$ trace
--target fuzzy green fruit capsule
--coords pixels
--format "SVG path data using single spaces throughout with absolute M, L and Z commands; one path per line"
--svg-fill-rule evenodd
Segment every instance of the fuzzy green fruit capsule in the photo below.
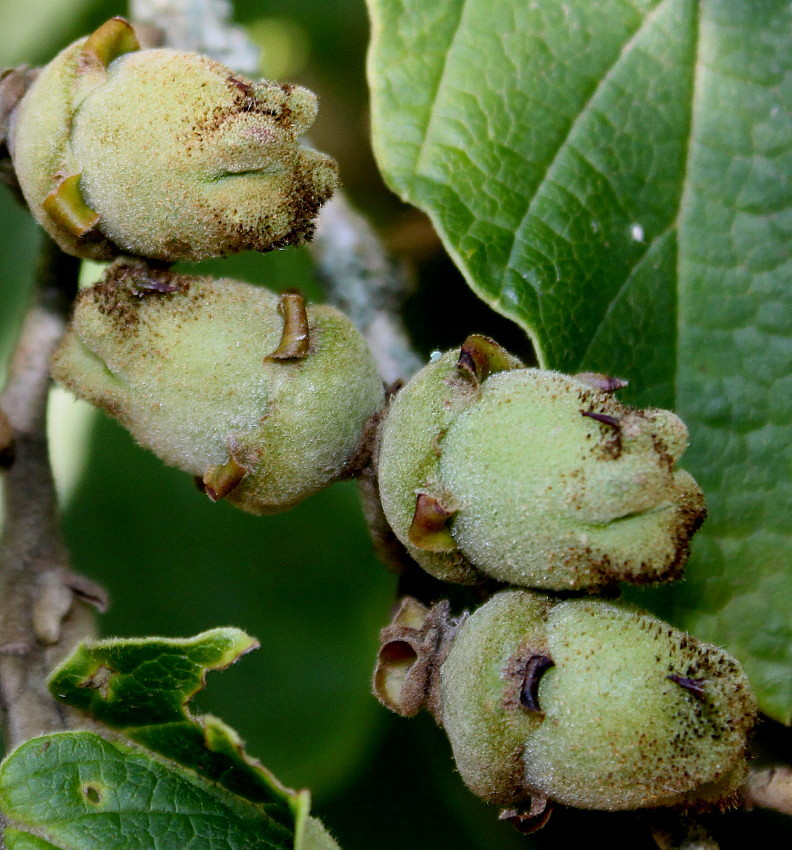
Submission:
M 355 473 L 352 464 L 367 421 L 383 404 L 383 386 L 365 341 L 347 318 L 328 306 L 307 306 L 295 293 L 280 297 L 262 288 L 227 279 L 216 280 L 153 270 L 143 263 L 116 262 L 101 283 L 79 294 L 71 327 L 54 357 L 51 371 L 57 381 L 118 419 L 138 441 L 166 462 L 196 476 L 211 499 L 225 498 L 248 512 L 264 514 L 285 510 L 332 482 Z M 294 349 L 294 339 L 302 336 L 308 345 Z
M 385 631 L 374 688 L 384 703 L 398 712 L 413 715 L 423 701 L 447 732 L 461 776 L 472 791 L 492 803 L 521 807 L 532 799 L 537 816 L 543 799 L 581 808 L 611 810 L 672 806 L 699 808 L 729 805 L 747 773 L 745 754 L 747 736 L 755 721 L 756 705 L 745 676 L 736 661 L 718 647 L 703 644 L 655 618 L 623 604 L 590 599 L 559 600 L 521 589 L 499 592 L 471 616 L 458 622 L 447 618 L 444 606 L 424 610 L 422 621 L 412 599 L 409 624 L 399 618 Z M 389 675 L 396 643 L 400 648 L 398 678 Z
M 687 443 L 687 431 L 680 419 L 666 410 L 637 410 L 617 402 L 612 392 L 624 383 L 596 375 L 566 376 L 555 372 L 520 368 L 521 364 L 489 340 L 472 336 L 459 351 L 448 352 L 424 368 L 396 397 L 383 424 L 379 462 L 380 490 L 384 511 L 395 533 L 422 567 L 442 580 L 472 583 L 486 576 L 518 586 L 557 589 L 596 587 L 622 581 L 638 583 L 657 582 L 678 577 L 688 556 L 690 539 L 705 516 L 703 494 L 691 476 L 675 466 Z
M 332 158 L 300 145 L 296 139 L 312 125 L 317 109 L 316 97 L 303 87 L 247 80 L 207 57 L 168 49 L 140 50 L 132 26 L 116 17 L 87 38 L 72 44 L 43 69 L 18 106 L 11 120 L 9 143 L 17 179 L 34 216 L 66 252 L 86 258 L 107 259 L 123 252 L 166 261 L 195 260 L 251 249 L 263 251 L 303 242 L 313 234 L 313 218 L 338 184 L 337 167 Z

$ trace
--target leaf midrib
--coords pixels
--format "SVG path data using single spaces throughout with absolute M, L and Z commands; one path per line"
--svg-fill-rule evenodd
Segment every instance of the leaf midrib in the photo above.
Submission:
M 454 50 L 456 43 L 468 6 L 468 0 L 463 0 L 458 9 L 458 16 L 447 49 L 444 53 L 443 63 L 437 78 L 437 83 L 428 105 L 428 116 L 423 129 L 422 142 L 415 160 L 414 169 L 416 173 L 421 173 L 421 167 L 435 115 L 435 107 L 445 80 L 450 58 Z
M 673 341 L 675 356 L 671 391 L 673 399 L 678 402 L 678 390 L 680 379 L 679 341 L 681 337 L 681 312 L 679 308 L 682 276 L 681 268 L 682 256 L 682 247 L 680 237 L 684 215 L 690 190 L 690 176 L 693 154 L 697 107 L 701 90 L 700 71 L 702 0 L 697 0 L 694 21 L 692 74 L 690 98 L 690 106 L 685 159 L 680 182 L 681 189 L 677 211 L 673 224 L 677 234 L 677 241 L 675 263 L 675 337 Z
M 634 43 L 641 35 L 647 26 L 664 8 L 666 4 L 675 0 L 660 0 L 623 43 L 612 63 L 592 88 L 584 103 L 572 120 L 566 133 L 551 154 L 546 168 L 529 199 L 525 212 L 514 232 L 506 267 L 517 271 L 513 264 L 514 256 L 521 232 L 526 222 L 535 209 L 535 202 L 548 182 L 561 154 L 566 150 L 581 121 L 587 116 L 591 105 L 605 86 L 609 83 L 614 72 L 622 60 L 630 51 Z

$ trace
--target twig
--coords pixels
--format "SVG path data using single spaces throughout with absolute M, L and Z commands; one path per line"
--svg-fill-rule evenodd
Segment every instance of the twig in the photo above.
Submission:
M 231 5 L 227 0 L 130 0 L 129 7 L 131 17 L 135 24 L 160 31 L 162 45 L 179 49 L 203 53 L 248 76 L 257 75 L 260 65 L 260 51 L 248 39 L 243 29 L 230 23 Z
M 328 299 L 350 317 L 369 343 L 384 381 L 388 384 L 408 378 L 424 364 L 412 348 L 401 318 L 401 311 L 407 288 L 405 269 L 388 257 L 379 239 L 367 221 L 352 208 L 344 196 L 338 193 L 320 213 L 315 240 L 309 246 L 328 291 Z
M 423 365 L 411 344 L 401 318 L 401 307 L 407 291 L 406 271 L 389 257 L 373 229 L 361 215 L 354 211 L 342 193 L 337 193 L 321 212 L 314 241 L 309 246 L 326 287 L 329 301 L 349 316 L 366 340 L 377 364 L 379 372 L 391 393 Z M 360 491 L 366 521 L 378 556 L 393 571 L 406 576 L 414 569 L 414 563 L 392 530 L 383 510 L 379 492 L 377 464 L 378 436 L 375 430 L 371 452 L 372 461 L 359 477 Z
M 792 815 L 792 768 L 783 765 L 752 771 L 747 783 L 746 794 L 748 804 L 774 810 L 787 815 Z
M 0 546 L 0 710 L 4 722 L 6 745 L 10 748 L 35 735 L 73 726 L 67 712 L 48 694 L 45 683 L 50 670 L 81 640 L 94 635 L 94 619 L 87 602 L 103 608 L 103 592 L 69 571 L 67 554 L 59 531 L 55 489 L 50 467 L 46 434 L 46 412 L 49 384 L 49 358 L 64 330 L 71 297 L 76 289 L 79 261 L 62 253 L 52 242 L 45 244 L 37 273 L 38 285 L 36 300 L 28 312 L 10 368 L 9 380 L 0 397 L 0 417 L 3 421 L 5 468 L 5 527 Z

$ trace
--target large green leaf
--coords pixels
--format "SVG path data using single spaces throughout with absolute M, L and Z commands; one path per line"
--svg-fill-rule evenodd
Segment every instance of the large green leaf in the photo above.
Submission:
M 790 504 L 791 336 L 789 232 L 792 227 L 792 8 L 786 0 L 544 0 L 535 3 L 510 0 L 369 0 L 374 32 L 369 62 L 375 148 L 380 166 L 394 190 L 430 214 L 447 247 L 475 291 L 493 307 L 518 321 L 532 336 L 543 365 L 567 371 L 591 369 L 630 378 L 629 401 L 675 408 L 691 428 L 691 446 L 683 462 L 707 492 L 711 517 L 698 538 L 686 581 L 660 597 L 644 594 L 641 599 L 703 638 L 728 646 L 745 664 L 765 712 L 782 721 L 792 720 L 792 579 L 786 505 Z
M 294 792 L 280 784 L 261 764 L 247 755 L 237 734 L 214 716 L 192 716 L 186 704 L 203 686 L 207 672 L 226 668 L 258 643 L 238 629 L 224 627 L 184 640 L 159 638 L 99 641 L 81 645 L 52 675 L 49 685 L 54 695 L 125 737 L 109 733 L 110 740 L 92 732 L 61 733 L 39 737 L 18 747 L 0 766 L 0 810 L 11 825 L 4 838 L 9 850 L 55 847 L 61 850 L 171 850 L 176 846 L 206 850 L 339 850 L 320 823 L 309 816 L 309 792 Z

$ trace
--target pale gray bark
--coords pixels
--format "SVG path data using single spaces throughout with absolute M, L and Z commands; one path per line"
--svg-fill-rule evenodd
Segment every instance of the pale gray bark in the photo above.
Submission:
M 34 736 L 80 724 L 49 693 L 45 683 L 50 671 L 82 640 L 93 636 L 96 628 L 90 606 L 105 607 L 103 591 L 70 571 L 67 552 L 59 529 L 55 489 L 50 466 L 46 433 L 46 414 L 49 384 L 49 358 L 63 333 L 80 262 L 65 255 L 48 240 L 41 255 L 36 300 L 28 311 L 10 368 L 9 379 L 0 396 L 0 435 L 4 472 L 5 525 L 0 545 L 0 701 L 6 745 L 9 749 Z
M 189 51 L 203 53 L 247 76 L 257 76 L 260 64 L 260 51 L 248 39 L 244 29 L 231 23 L 232 8 L 228 0 L 130 0 L 129 13 L 133 23 L 161 31 L 161 45 Z

